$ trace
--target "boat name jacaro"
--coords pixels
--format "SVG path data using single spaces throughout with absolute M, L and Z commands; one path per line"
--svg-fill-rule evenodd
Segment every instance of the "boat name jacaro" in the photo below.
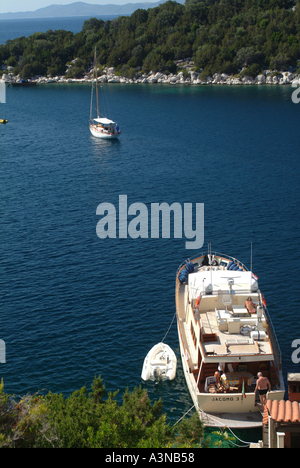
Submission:
M 142 238 L 149 238 L 149 229 L 150 231 L 150 238 L 156 239 L 160 237 L 166 239 L 171 237 L 171 212 L 172 214 L 174 229 L 174 238 L 182 239 L 184 232 L 184 237 L 189 240 L 185 242 L 185 249 L 198 249 L 202 247 L 204 242 L 204 203 L 184 203 L 183 206 L 179 203 L 175 202 L 170 205 L 167 202 L 150 204 L 150 214 L 149 214 L 147 205 L 140 202 L 133 203 L 128 207 L 127 195 L 119 195 L 119 201 L 118 214 L 115 207 L 112 203 L 104 202 L 98 205 L 96 212 L 97 215 L 102 216 L 97 224 L 96 231 L 97 235 L 100 239 L 113 238 L 117 238 L 117 219 L 118 221 L 118 239 L 125 239 L 129 237 L 133 239 Z M 133 218 L 128 220 L 128 216 Z

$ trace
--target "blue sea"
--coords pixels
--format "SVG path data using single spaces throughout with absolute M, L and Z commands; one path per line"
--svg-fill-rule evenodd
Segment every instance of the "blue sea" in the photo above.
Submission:
M 197 254 L 199 250 L 186 249 L 186 238 L 174 238 L 171 223 L 171 238 L 151 238 L 150 225 L 148 238 L 127 239 L 114 238 L 99 239 L 95 231 L 100 218 L 95 212 L 100 203 L 111 203 L 119 213 L 119 195 L 127 195 L 128 204 L 143 203 L 150 209 L 151 203 L 193 203 L 204 203 L 204 251 L 210 241 L 213 250 L 234 256 L 251 268 L 251 242 L 253 247 L 252 270 L 257 276 L 276 330 L 282 353 L 284 374 L 300 371 L 292 344 L 300 338 L 299 308 L 300 304 L 299 265 L 300 226 L 299 145 L 300 106 L 291 101 L 291 86 L 255 86 L 251 87 L 105 84 L 103 88 L 110 117 L 118 122 L 122 132 L 119 141 L 101 141 L 91 136 L 88 126 L 91 87 L 87 84 L 49 84 L 28 88 L 6 88 L 6 104 L 1 104 L 0 117 L 8 119 L 8 124 L 0 126 L 0 237 L 1 308 L 0 337 L 6 343 L 6 364 L 0 364 L 6 392 L 22 395 L 28 392 L 61 392 L 66 395 L 85 385 L 89 388 L 94 376 L 101 374 L 108 391 L 120 390 L 119 399 L 127 387 L 131 390 L 140 385 L 147 389 L 152 401 L 162 398 L 169 423 L 174 424 L 193 405 L 186 386 L 180 360 L 175 314 L 175 276 L 178 265 Z M 161 383 L 143 382 L 140 377 L 144 358 L 151 347 L 163 339 L 178 355 L 178 369 L 175 381 Z M 250 442 L 262 438 L 261 431 L 243 434 L 242 439 Z
M 37 32 L 46 32 L 49 30 L 58 30 L 62 29 L 73 32 L 75 34 L 81 31 L 84 21 L 90 19 L 90 17 L 78 16 L 80 17 L 56 17 L 44 18 L 12 19 L 0 20 L 0 44 L 5 44 L 7 40 L 12 40 L 23 36 L 27 37 Z M 104 21 L 111 20 L 117 17 L 119 15 L 105 15 L 103 16 L 95 16 L 95 17 Z

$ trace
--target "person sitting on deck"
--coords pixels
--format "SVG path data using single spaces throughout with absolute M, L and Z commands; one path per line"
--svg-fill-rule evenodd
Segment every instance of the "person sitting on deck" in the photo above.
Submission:
M 224 384 L 222 380 L 221 379 L 220 374 L 217 370 L 214 375 L 215 379 L 216 377 L 217 385 L 217 391 L 220 392 L 228 392 L 226 391 L 230 389 L 230 385 L 228 388 L 228 385 Z
M 248 297 L 245 303 L 245 308 L 247 309 L 250 314 L 251 315 L 256 314 L 256 306 L 253 302 L 251 297 Z

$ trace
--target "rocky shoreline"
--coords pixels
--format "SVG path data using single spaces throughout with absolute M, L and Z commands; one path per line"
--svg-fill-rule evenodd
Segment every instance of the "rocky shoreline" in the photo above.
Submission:
M 211 77 L 201 78 L 201 72 L 196 72 L 192 70 L 193 66 L 193 62 L 178 64 L 182 66 L 182 70 L 175 74 L 171 73 L 167 75 L 160 72 L 151 72 L 144 74 L 138 71 L 134 78 L 128 78 L 115 74 L 115 70 L 113 67 L 109 68 L 105 67 L 98 78 L 98 83 L 147 84 L 157 83 L 173 85 L 181 84 L 188 85 L 261 85 L 265 84 L 270 85 L 289 85 L 296 86 L 300 85 L 300 75 L 290 71 L 285 71 L 267 70 L 255 77 L 247 76 L 244 69 L 241 76 L 231 76 L 224 73 L 216 73 Z M 93 70 L 90 70 L 90 72 L 80 79 L 70 78 L 64 75 L 53 77 L 35 77 L 28 81 L 38 84 L 57 83 L 91 83 L 93 80 L 92 76 Z M 10 73 L 2 75 L 2 80 L 8 83 L 13 83 L 20 80 L 20 76 L 14 76 Z

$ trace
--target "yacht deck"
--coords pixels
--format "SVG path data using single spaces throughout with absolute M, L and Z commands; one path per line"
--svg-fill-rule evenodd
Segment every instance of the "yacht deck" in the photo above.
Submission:
M 272 354 L 270 343 L 268 337 L 263 340 L 256 341 L 251 339 L 249 335 L 241 336 L 240 329 L 244 326 L 251 326 L 256 324 L 257 320 L 257 316 L 247 317 L 239 317 L 227 311 L 210 310 L 212 311 L 204 311 L 200 313 L 200 322 L 203 336 L 202 345 L 206 355 L 223 355 L 230 356 Z M 266 328 L 266 323 L 263 324 Z

